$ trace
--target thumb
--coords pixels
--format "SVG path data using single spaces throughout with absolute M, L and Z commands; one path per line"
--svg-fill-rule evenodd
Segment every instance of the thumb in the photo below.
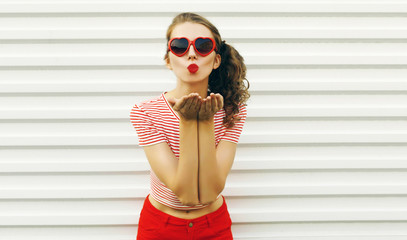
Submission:
M 170 97 L 168 98 L 167 99 L 168 103 L 173 107 L 177 101 L 175 98 Z

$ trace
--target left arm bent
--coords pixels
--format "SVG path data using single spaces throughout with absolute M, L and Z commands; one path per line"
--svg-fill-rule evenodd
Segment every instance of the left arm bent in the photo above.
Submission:
M 215 144 L 214 127 L 213 117 L 211 120 L 199 121 L 198 126 L 198 130 L 199 168 L 198 166 L 199 172 L 199 199 L 202 204 L 207 204 L 215 201 L 218 195 L 223 191 L 227 177 L 233 164 L 236 150 L 236 143 L 221 140 L 216 148 Z
M 219 94 L 213 94 L 213 93 L 204 100 L 200 108 L 198 122 L 198 157 L 199 161 L 198 166 L 198 187 L 199 199 L 202 204 L 207 204 L 213 202 L 223 190 L 229 173 L 233 164 L 236 151 L 236 143 L 222 140 L 221 140 L 216 147 L 215 140 L 214 117 L 216 112 L 223 108 L 223 97 Z

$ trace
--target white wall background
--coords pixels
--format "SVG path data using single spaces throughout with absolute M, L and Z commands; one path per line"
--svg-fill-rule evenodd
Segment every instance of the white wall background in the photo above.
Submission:
M 166 28 L 177 13 L 187 11 L 201 13 L 218 26 L 225 40 L 237 48 L 246 59 L 252 95 L 248 108 L 249 115 L 231 174 L 224 192 L 229 205 L 236 239 L 307 240 L 407 240 L 407 1 L 364 0 L 354 1 L 197 1 L 104 1 L 100 0 L 76 1 L 0 1 L 0 240 L 130 240 L 135 238 L 139 211 L 149 190 L 148 164 L 141 149 L 137 145 L 137 136 L 129 120 L 129 111 L 134 104 L 174 87 L 174 76 L 163 65 Z

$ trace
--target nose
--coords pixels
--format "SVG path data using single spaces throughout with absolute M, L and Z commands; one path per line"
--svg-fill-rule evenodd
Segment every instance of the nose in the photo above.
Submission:
M 196 59 L 197 57 L 195 50 L 192 44 L 191 44 L 189 49 L 188 52 L 188 59 Z

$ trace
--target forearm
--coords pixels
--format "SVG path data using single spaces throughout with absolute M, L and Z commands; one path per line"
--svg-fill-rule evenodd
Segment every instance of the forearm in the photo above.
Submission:
M 198 154 L 197 156 L 198 149 L 197 120 L 187 120 L 187 121 L 180 119 L 180 152 L 177 170 L 175 178 L 174 188 L 174 192 L 179 198 L 182 203 L 186 205 L 195 205 L 199 203 L 198 192 Z
M 216 150 L 214 128 L 214 123 L 213 119 L 198 122 L 198 142 L 199 150 L 198 148 L 199 158 L 199 180 L 198 184 L 199 188 L 199 199 L 202 204 L 213 202 L 222 190 L 223 190 L 225 182 L 222 178 L 219 172 L 219 168 L 216 155 Z

